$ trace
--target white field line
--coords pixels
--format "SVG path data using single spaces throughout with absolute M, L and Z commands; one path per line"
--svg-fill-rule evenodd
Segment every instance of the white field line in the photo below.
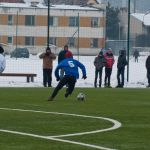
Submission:
M 110 131 L 114 130 L 120 127 L 121 127 L 121 123 L 113 119 L 101 117 L 89 116 L 85 115 L 73 114 L 66 113 L 52 112 L 40 111 L 32 110 L 18 109 L 4 108 L 0 108 L 0 110 L 15 111 L 27 112 L 40 113 L 47 114 L 62 115 L 71 116 L 80 117 L 96 119 L 102 119 L 113 123 L 114 124 L 113 127 L 105 129 L 98 130 L 86 132 L 76 133 L 63 135 L 51 136 L 43 136 L 27 133 L 20 132 L 7 130 L 0 129 L 0 132 L 3 132 L 15 134 L 29 136 L 39 138 L 46 139 L 50 140 L 63 142 L 68 143 L 79 145 L 85 146 L 98 149 L 105 150 L 114 150 L 112 149 L 103 147 L 89 144 L 67 140 L 59 139 L 61 137 L 67 137 L 81 135 L 91 134 L 103 132 Z
M 84 146 L 93 148 L 103 150 L 115 150 L 117 149 L 112 149 L 100 146 L 93 145 L 91 144 L 87 144 L 79 142 L 78 142 L 67 140 L 60 139 L 51 137 L 44 136 L 33 134 L 20 132 L 7 130 L 0 129 L 0 132 L 9 133 L 19 135 L 27 136 L 43 139 L 45 139 L 49 140 L 62 142 L 72 144 Z

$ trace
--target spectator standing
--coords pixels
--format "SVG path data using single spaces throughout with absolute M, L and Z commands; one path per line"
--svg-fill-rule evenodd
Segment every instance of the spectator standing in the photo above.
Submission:
M 63 50 L 60 51 L 58 55 L 58 64 L 63 60 L 65 59 L 65 54 L 69 51 L 68 46 L 69 45 L 65 45 Z M 64 70 L 63 67 L 60 71 L 60 78 L 63 78 L 64 74 Z
M 67 84 L 68 85 L 66 91 L 65 95 L 66 99 L 69 95 L 71 95 L 74 89 L 76 81 L 79 77 L 78 67 L 82 70 L 82 74 L 83 74 L 82 78 L 84 79 L 88 78 L 86 76 L 86 70 L 84 65 L 78 61 L 74 59 L 73 60 L 73 56 L 71 52 L 69 50 L 65 55 L 65 59 L 59 63 L 55 71 L 55 76 L 57 81 L 59 81 L 58 85 L 57 85 L 52 94 L 48 99 L 50 101 L 52 101 L 55 97 L 59 91 L 59 90 L 63 88 L 63 86 Z M 60 78 L 59 71 L 62 67 L 63 68 L 65 73 L 65 74 L 61 80 Z
M 146 65 L 147 73 L 148 85 L 147 87 L 150 87 L 150 55 L 149 55 L 146 60 L 146 64 L 144 65 Z
M 105 69 L 105 84 L 104 82 L 105 87 L 111 87 L 110 82 L 110 81 L 112 70 L 113 65 L 115 61 L 114 58 L 113 53 L 111 48 L 110 47 L 104 56 L 105 60 L 106 60 Z
M 124 50 L 120 50 L 119 54 L 120 52 L 120 54 L 118 58 L 117 67 L 117 77 L 118 83 L 117 88 L 123 88 L 124 86 L 124 77 L 125 67 L 127 64 L 126 55 L 126 51 Z M 120 80 L 120 75 L 122 80 L 121 82 Z
M 56 58 L 55 54 L 51 52 L 51 50 L 48 46 L 46 49 L 46 52 L 42 53 L 39 57 L 41 59 L 43 59 L 43 86 L 46 87 L 47 87 L 48 84 L 48 87 L 52 87 L 51 82 L 52 84 L 52 74 L 53 64 L 53 60 L 57 59 Z
M 139 52 L 138 50 L 135 50 L 133 54 L 134 59 L 135 57 L 135 62 L 139 63 L 138 62 Z
M 95 70 L 95 74 L 94 87 L 97 88 L 97 81 L 99 75 L 99 87 L 101 87 L 102 81 L 102 76 L 103 68 L 105 65 L 106 61 L 103 54 L 103 51 L 100 51 L 99 55 L 96 57 L 95 58 L 94 62 Z
M 4 50 L 2 46 L 0 46 L 0 73 L 1 73 L 5 70 L 6 64 L 6 60 L 3 54 L 4 52 Z

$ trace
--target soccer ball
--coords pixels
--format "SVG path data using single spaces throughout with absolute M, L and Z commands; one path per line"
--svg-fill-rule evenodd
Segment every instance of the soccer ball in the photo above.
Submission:
M 77 96 L 77 100 L 79 100 L 84 101 L 85 99 L 85 94 L 83 93 L 79 93 Z

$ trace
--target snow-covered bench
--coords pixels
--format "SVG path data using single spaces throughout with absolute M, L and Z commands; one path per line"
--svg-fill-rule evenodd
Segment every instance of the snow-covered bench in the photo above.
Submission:
M 28 73 L 0 73 L 0 76 L 4 76 L 13 77 L 25 77 L 28 79 L 26 80 L 29 84 L 30 80 L 32 82 L 34 82 L 34 77 L 38 76 L 36 75 L 38 74 Z

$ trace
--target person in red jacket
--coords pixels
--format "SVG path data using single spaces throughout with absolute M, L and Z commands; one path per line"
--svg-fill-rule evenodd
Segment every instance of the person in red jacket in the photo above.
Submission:
M 111 87 L 110 82 L 110 81 L 112 70 L 113 65 L 115 61 L 114 58 L 113 54 L 112 49 L 109 48 L 105 55 L 104 54 L 105 61 L 106 59 L 105 70 L 105 87 Z

